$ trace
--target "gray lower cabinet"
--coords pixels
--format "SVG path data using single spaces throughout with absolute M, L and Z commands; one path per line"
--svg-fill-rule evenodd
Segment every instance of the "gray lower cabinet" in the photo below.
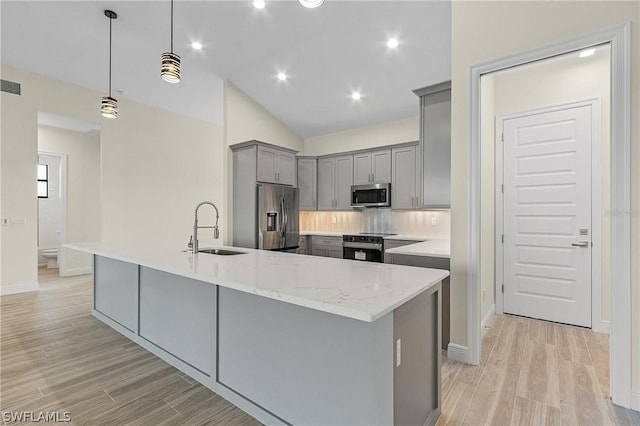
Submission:
M 267 424 L 431 425 L 435 425 L 441 412 L 441 392 L 439 334 L 441 287 L 437 284 L 374 322 L 360 321 L 199 281 L 146 267 L 94 255 L 95 315 L 99 319 Z
M 297 254 L 309 254 L 309 239 L 311 238 L 305 235 L 300 235 L 299 238 L 299 246 L 297 252 Z
M 384 251 L 391 249 L 403 246 L 417 243 L 422 241 L 412 240 L 404 240 L 384 239 Z M 393 255 L 385 252 L 384 257 L 384 263 L 393 263 Z
M 319 256 L 337 258 L 343 258 L 342 237 L 322 236 L 310 236 L 311 240 L 311 254 L 315 256 Z
M 138 328 L 138 265 L 98 256 L 94 256 L 94 309 L 133 332 L 137 332 Z
M 450 270 L 450 258 L 445 258 L 397 254 L 385 254 L 385 263 L 390 263 L 402 265 L 428 268 Z M 447 351 L 450 338 L 450 277 L 446 277 L 442 282 L 442 349 Z
M 140 336 L 208 376 L 212 376 L 215 364 L 214 343 L 216 337 L 215 322 L 216 293 L 214 285 L 144 267 L 140 267 Z
M 438 286 L 425 292 L 374 322 L 369 323 L 345 318 L 219 286 L 218 321 L 218 379 L 221 384 L 268 409 L 285 423 L 297 425 L 435 425 L 440 413 L 440 357 L 438 329 L 440 301 Z

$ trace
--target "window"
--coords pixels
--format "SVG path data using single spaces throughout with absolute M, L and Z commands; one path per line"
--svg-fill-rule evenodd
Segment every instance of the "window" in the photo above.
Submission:
M 37 190 L 38 198 L 48 198 L 48 165 L 44 164 L 37 164 Z

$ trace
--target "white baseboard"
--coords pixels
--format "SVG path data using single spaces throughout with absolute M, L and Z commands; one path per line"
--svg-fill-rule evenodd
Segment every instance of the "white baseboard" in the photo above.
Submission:
M 610 321 L 606 320 L 601 320 L 600 325 L 598 329 L 594 331 L 606 334 L 610 334 Z
M 448 343 L 447 357 L 451 360 L 453 360 L 464 363 L 469 363 L 469 351 L 467 346 L 458 345 L 453 343 Z
M 483 336 L 486 330 L 486 327 L 491 318 L 495 315 L 496 306 L 497 305 L 493 304 L 483 319 L 481 323 L 482 334 Z
M 640 411 L 640 390 L 633 390 L 632 388 L 631 395 L 631 409 L 638 411 Z
M 92 268 L 93 267 L 89 266 L 88 267 L 76 268 L 61 270 L 60 272 L 60 276 L 65 277 L 75 276 L 82 275 L 91 274 L 92 272 Z
M 39 291 L 39 284 L 36 280 L 36 282 L 17 284 L 0 286 L 0 295 L 7 295 L 28 292 Z

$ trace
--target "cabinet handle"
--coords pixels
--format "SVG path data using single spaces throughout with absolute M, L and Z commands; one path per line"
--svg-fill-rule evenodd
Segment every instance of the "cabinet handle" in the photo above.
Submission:
M 279 181 L 279 173 L 276 173 L 276 181 Z

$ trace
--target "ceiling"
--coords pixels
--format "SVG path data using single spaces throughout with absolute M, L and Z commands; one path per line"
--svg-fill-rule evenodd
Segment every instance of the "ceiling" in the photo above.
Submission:
M 183 81 L 176 86 L 163 82 L 159 75 L 161 53 L 170 49 L 170 1 L 42 1 L 1 1 L 1 64 L 42 74 L 103 92 L 108 89 L 108 20 L 102 11 L 110 8 L 120 15 L 113 23 L 113 97 L 130 99 L 218 124 L 223 123 L 223 80 L 229 80 L 304 138 L 416 115 L 419 103 L 411 90 L 450 79 L 450 3 L 433 1 L 348 1 L 328 0 L 318 9 L 304 9 L 295 1 L 268 1 L 264 10 L 254 9 L 251 0 L 221 1 L 175 1 L 174 51 L 182 56 Z M 389 37 L 396 37 L 400 44 L 396 50 L 387 49 L 386 42 Z M 350 97 L 351 91 L 361 91 L 362 99 L 354 102 Z M 281 70 L 289 75 L 288 81 L 280 81 L 275 77 Z M 189 46 L 195 40 L 205 45 L 200 52 Z

